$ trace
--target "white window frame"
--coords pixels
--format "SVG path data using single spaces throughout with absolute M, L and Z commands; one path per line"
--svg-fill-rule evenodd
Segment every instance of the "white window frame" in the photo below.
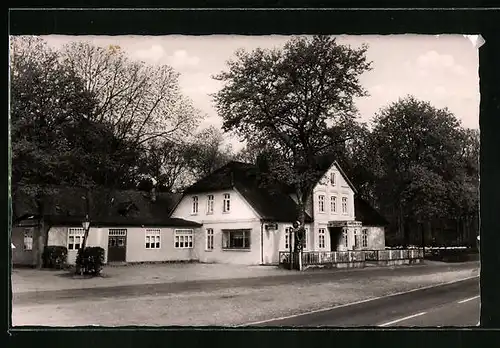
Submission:
M 145 249 L 150 250 L 156 250 L 161 248 L 161 229 L 159 228 L 149 228 L 145 230 Z
M 207 214 L 213 214 L 214 212 L 214 195 L 207 195 Z
M 368 246 L 368 228 L 363 228 L 361 234 L 361 243 L 363 248 L 367 248 Z
M 207 228 L 206 231 L 206 239 L 205 250 L 210 251 L 212 251 L 214 248 L 214 230 L 211 228 Z
M 337 196 L 334 195 L 330 197 L 330 209 L 331 213 L 337 213 Z
M 192 229 L 178 229 L 174 230 L 174 248 L 177 249 L 193 249 L 194 245 L 194 234 Z
M 231 206 L 230 202 L 231 202 L 230 198 L 230 194 L 228 193 L 224 193 L 223 196 L 223 213 L 229 213 L 230 211 Z
M 33 249 L 33 228 L 26 227 L 28 228 L 24 228 L 23 235 L 23 250 L 26 251 L 32 251 Z
M 318 210 L 320 213 L 324 213 L 325 211 L 325 195 L 318 195 Z
M 192 214 L 198 214 L 199 208 L 199 200 L 198 196 L 193 196 L 192 199 Z
M 330 175 L 330 183 L 332 186 L 336 186 L 336 174 L 335 172 L 331 172 Z
M 222 231 L 222 250 L 251 250 L 252 241 L 251 240 L 251 234 L 252 230 L 250 229 L 225 229 L 223 230 Z M 231 237 L 231 233 L 235 233 L 237 232 L 243 232 L 243 247 L 238 247 L 230 246 Z M 248 245 L 244 242 L 248 239 Z
M 83 241 L 84 233 L 85 233 L 83 228 L 81 227 L 77 227 L 79 228 L 68 228 L 68 234 L 67 247 L 68 251 L 73 250 L 79 250 L 81 247 Z M 75 247 L 78 245 L 78 248 Z M 79 243 L 76 242 L 78 241 Z
M 326 230 L 325 228 L 319 228 L 318 233 L 318 246 L 320 249 L 324 249 L 326 246 L 325 240 Z
M 348 198 L 347 196 L 343 196 L 342 199 L 342 214 L 347 215 L 348 213 Z

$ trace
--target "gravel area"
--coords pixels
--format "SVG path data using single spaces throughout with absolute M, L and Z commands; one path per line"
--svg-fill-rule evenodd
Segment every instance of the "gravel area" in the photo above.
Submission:
M 104 267 L 101 277 L 88 278 L 83 279 L 78 276 L 74 276 L 67 271 L 59 270 L 13 269 L 11 276 L 13 293 L 18 293 L 36 291 L 50 291 L 66 289 L 79 289 L 101 287 L 110 287 L 124 285 L 153 284 L 179 282 L 198 280 L 207 280 L 241 278 L 260 277 L 289 274 L 289 271 L 273 266 L 247 266 L 237 265 L 193 263 L 179 264 L 141 264 L 124 266 Z
M 477 267 L 463 270 L 444 270 L 425 274 L 406 276 L 379 276 L 312 284 L 267 286 L 263 287 L 231 288 L 208 292 L 203 291 L 117 299 L 83 300 L 73 303 L 21 306 L 14 306 L 12 314 L 13 326 L 32 325 L 57 326 L 78 326 L 89 325 L 112 326 L 137 325 L 154 326 L 202 326 L 206 325 L 231 326 L 309 311 L 420 288 L 478 275 Z

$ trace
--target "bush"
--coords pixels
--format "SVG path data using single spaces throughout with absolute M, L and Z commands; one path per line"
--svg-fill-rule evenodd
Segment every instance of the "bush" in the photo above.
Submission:
M 67 261 L 67 257 L 68 251 L 65 246 L 45 246 L 44 250 L 42 254 L 43 266 L 45 268 L 54 268 L 61 269 L 66 265 Z
M 102 269 L 104 262 L 104 258 L 105 252 L 103 248 L 99 247 L 87 247 L 84 250 L 79 248 L 76 260 L 76 273 L 81 273 L 94 276 L 99 275 Z

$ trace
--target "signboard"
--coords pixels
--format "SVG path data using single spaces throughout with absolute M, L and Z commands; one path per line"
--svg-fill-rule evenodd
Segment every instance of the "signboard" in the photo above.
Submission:
M 328 227 L 361 227 L 362 225 L 362 223 L 358 221 L 329 221 L 328 223 Z
M 269 223 L 271 224 L 266 224 L 265 226 L 266 230 L 277 230 L 278 228 L 278 224 L 276 223 Z

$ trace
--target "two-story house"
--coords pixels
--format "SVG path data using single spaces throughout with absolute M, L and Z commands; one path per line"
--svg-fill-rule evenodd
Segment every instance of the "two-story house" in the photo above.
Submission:
M 196 237 L 196 252 L 201 262 L 215 262 L 245 264 L 274 264 L 278 262 L 279 251 L 288 251 L 294 236 L 289 234 L 293 223 L 298 218 L 296 196 L 287 190 L 270 190 L 259 186 L 259 170 L 252 164 L 233 161 L 197 182 L 185 190 L 183 197 L 173 211 L 172 217 L 190 220 L 202 224 L 201 231 L 204 235 Z M 355 197 L 356 191 L 337 162 L 332 162 L 322 171 L 307 207 L 304 251 L 325 251 L 363 249 L 381 249 L 385 248 L 384 235 L 384 228 L 386 221 L 371 207 L 365 202 Z M 370 221 L 356 220 L 357 214 L 361 217 L 370 217 Z

